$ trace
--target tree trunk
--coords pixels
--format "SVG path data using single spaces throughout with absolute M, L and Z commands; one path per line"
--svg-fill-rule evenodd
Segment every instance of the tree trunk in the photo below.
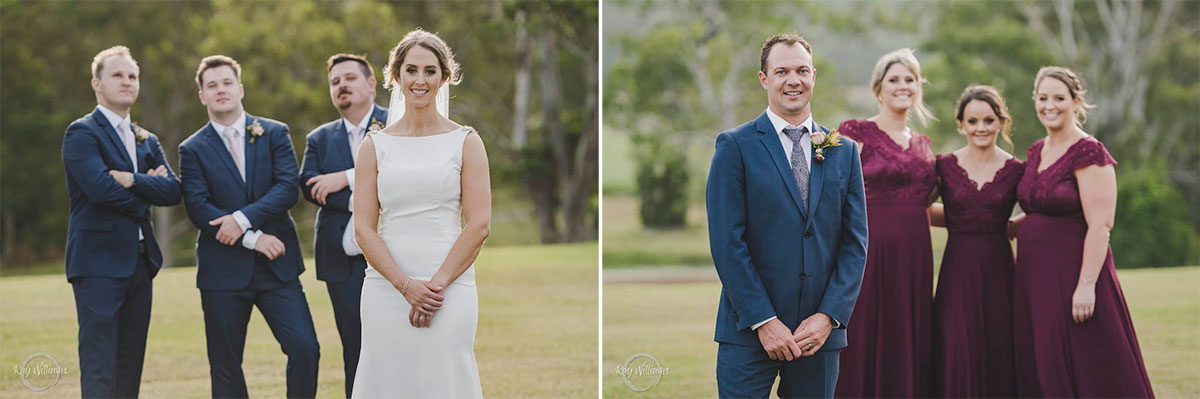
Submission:
M 587 92 L 584 108 L 587 114 L 583 128 L 584 130 L 576 146 L 572 167 L 569 172 L 573 174 L 570 185 L 564 187 L 565 195 L 565 205 L 564 203 L 566 238 L 567 242 L 578 242 L 592 240 L 598 238 L 598 227 L 586 219 L 589 213 L 588 204 L 598 186 L 598 150 L 599 132 L 598 109 L 598 54 L 589 44 L 586 70 Z M 588 42 L 595 43 L 595 39 Z
M 517 10 L 515 18 L 517 28 L 515 48 L 518 61 L 518 67 L 515 81 L 512 135 L 512 145 L 514 149 L 521 150 L 527 145 L 527 127 L 530 78 L 532 66 L 532 55 L 530 49 L 530 41 L 526 25 L 525 10 Z

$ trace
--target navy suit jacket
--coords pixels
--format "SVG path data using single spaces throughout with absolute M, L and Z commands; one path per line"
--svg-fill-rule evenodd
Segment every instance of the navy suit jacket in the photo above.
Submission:
M 200 231 L 197 238 L 197 286 L 202 289 L 223 290 L 245 289 L 250 285 L 257 257 L 263 255 L 242 246 L 241 238 L 233 245 L 222 244 L 214 238 L 220 226 L 209 226 L 210 221 L 240 210 L 250 222 L 252 229 L 276 236 L 285 246 L 285 254 L 270 261 L 263 259 L 282 282 L 294 281 L 304 270 L 298 235 L 288 210 L 298 201 L 298 171 L 297 162 L 287 125 L 276 121 L 247 114 L 246 119 L 245 167 L 246 182 L 241 176 L 233 159 L 220 136 L 208 123 L 179 145 L 182 189 L 189 218 Z M 261 137 L 253 138 L 250 127 L 257 120 L 265 130 Z
M 98 109 L 70 123 L 64 135 L 62 153 L 70 205 L 65 264 L 67 280 L 79 277 L 101 277 L 126 278 L 132 275 L 137 264 L 138 250 L 138 227 L 142 230 L 149 258 L 154 266 L 151 277 L 162 265 L 162 253 L 155 239 L 151 217 L 150 205 L 171 206 L 180 203 L 180 183 L 166 161 L 157 137 L 152 134 L 136 146 L 137 166 L 136 171 L 120 137 L 103 113 Z M 109 174 L 109 170 L 134 172 L 135 187 L 126 190 Z M 153 177 L 144 173 L 161 165 L 167 166 L 169 177 Z
M 723 287 L 717 316 L 715 338 L 717 342 L 761 347 L 752 325 L 775 316 L 793 332 L 802 320 L 818 312 L 825 313 L 843 324 L 831 333 L 821 350 L 839 350 L 847 345 L 845 327 L 851 324 L 851 313 L 860 289 L 866 255 L 867 225 L 861 165 L 856 143 L 843 137 L 841 146 L 826 148 L 824 162 L 812 161 L 809 182 L 809 204 L 807 212 L 803 214 L 800 193 L 777 133 L 765 112 L 759 118 L 718 135 L 706 189 L 706 200 L 711 253 Z M 828 128 L 814 124 L 816 128 L 828 133 Z
M 318 203 L 311 195 L 311 185 L 305 184 L 300 191 L 305 199 L 320 207 L 317 214 L 315 243 L 316 271 L 319 280 L 335 283 L 345 281 L 350 273 L 350 263 L 342 244 L 343 235 L 351 217 L 352 211 L 348 205 L 352 190 L 348 188 L 327 195 L 325 206 Z M 343 171 L 355 167 L 343 118 L 339 118 L 316 128 L 308 134 L 301 172 L 300 180 L 302 184 L 312 178 L 320 175 Z M 387 123 L 388 111 L 374 104 L 371 118 L 382 123 Z

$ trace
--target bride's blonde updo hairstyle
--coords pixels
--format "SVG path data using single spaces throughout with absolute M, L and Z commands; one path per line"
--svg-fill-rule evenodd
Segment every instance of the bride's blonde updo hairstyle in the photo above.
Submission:
M 434 53 L 438 61 L 443 83 L 448 81 L 451 85 L 457 85 L 461 80 L 460 66 L 454 59 L 454 54 L 446 43 L 439 36 L 419 28 L 406 34 L 402 40 L 390 51 L 388 61 L 383 70 L 385 89 L 390 89 L 399 84 L 401 68 L 407 54 L 413 47 L 418 45 Z

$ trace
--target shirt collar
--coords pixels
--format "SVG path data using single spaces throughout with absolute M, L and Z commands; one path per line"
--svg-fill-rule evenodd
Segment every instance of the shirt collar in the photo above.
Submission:
M 356 126 L 360 128 L 365 132 L 368 126 L 367 125 L 373 115 L 375 110 L 373 104 L 371 108 L 364 116 L 356 125 L 350 123 L 350 121 L 343 117 L 341 119 L 347 132 L 351 131 L 351 128 Z
M 768 107 L 766 112 L 777 134 L 782 134 L 783 129 L 789 127 L 794 127 L 798 128 L 803 127 L 807 127 L 809 133 L 814 132 L 812 114 L 810 113 L 809 117 L 798 126 L 794 126 L 776 114 Z
M 118 115 L 114 112 L 103 106 L 98 104 L 96 109 L 99 109 L 109 122 L 113 126 L 114 130 L 118 130 L 118 133 L 122 133 L 118 129 L 121 122 L 130 122 L 130 130 L 132 127 L 130 116 L 122 117 Z
M 243 111 L 238 118 L 232 126 L 236 129 L 240 136 L 245 134 L 246 115 Z M 229 126 L 225 126 L 218 123 L 216 121 L 210 120 L 210 123 L 215 131 L 221 136 L 225 130 Z

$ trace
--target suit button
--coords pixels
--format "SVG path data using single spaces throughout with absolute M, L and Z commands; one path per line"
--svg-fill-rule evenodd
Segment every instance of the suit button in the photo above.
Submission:
M 811 238 L 813 235 L 811 231 L 807 231 L 804 235 L 804 238 Z
M 804 272 L 800 273 L 800 278 L 807 278 L 808 275 Z

